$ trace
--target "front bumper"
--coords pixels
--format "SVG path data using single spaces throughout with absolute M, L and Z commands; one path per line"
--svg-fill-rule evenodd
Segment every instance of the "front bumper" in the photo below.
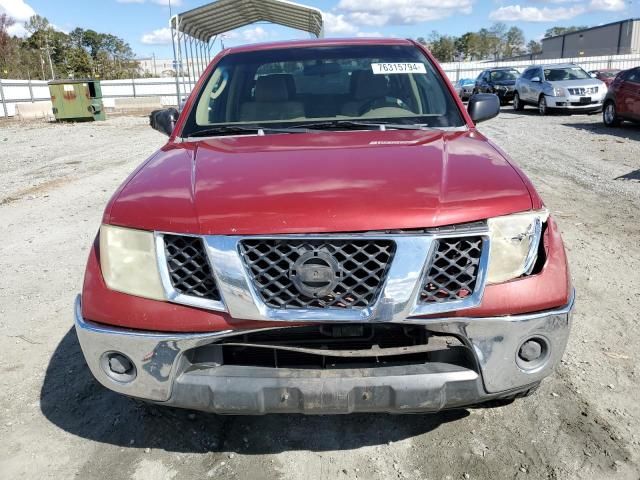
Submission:
M 601 109 L 603 104 L 603 97 L 599 96 L 585 96 L 591 99 L 588 103 L 581 103 L 581 96 L 567 96 L 557 97 L 547 96 L 546 99 L 548 108 L 565 110 L 570 111 L 597 111 Z
M 430 320 L 424 327 L 431 332 L 455 336 L 474 353 L 476 368 L 466 368 L 446 362 L 435 362 L 416 365 L 351 369 L 291 369 L 224 365 L 219 362 L 190 363 L 188 352 L 202 346 L 216 343 L 224 338 L 249 332 L 228 330 L 208 333 L 183 334 L 146 332 L 107 326 L 87 321 L 82 317 L 80 296 L 76 299 L 75 312 L 76 331 L 86 360 L 95 378 L 106 387 L 122 394 L 172 406 L 222 413 L 246 414 L 283 413 L 348 413 L 357 411 L 402 412 L 425 412 L 476 404 L 493 399 L 510 397 L 527 391 L 551 373 L 562 357 L 568 339 L 574 294 L 563 308 L 544 312 L 504 317 L 468 318 L 443 318 Z M 540 339 L 548 347 L 543 360 L 530 367 L 523 367 L 518 358 L 519 347 L 530 338 Z M 132 361 L 135 367 L 135 378 L 124 381 L 111 373 L 105 356 L 114 352 L 122 353 Z
M 494 92 L 499 98 L 502 102 L 512 101 L 514 97 L 515 91 L 515 89 L 513 88 L 506 89 L 502 88 L 503 89 L 494 89 Z

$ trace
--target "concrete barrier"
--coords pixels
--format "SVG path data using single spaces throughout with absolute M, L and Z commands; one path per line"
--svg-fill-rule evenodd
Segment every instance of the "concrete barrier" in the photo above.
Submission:
M 0 102 L 0 117 L 11 117 L 15 116 L 15 103 L 4 103 L 4 104 Z M 5 111 L 6 108 L 6 113 Z
M 33 119 L 53 119 L 52 102 L 50 101 L 26 102 L 20 102 L 15 104 L 15 112 L 17 117 L 22 120 Z
M 115 110 L 119 111 L 138 110 L 150 110 L 162 108 L 161 98 L 159 97 L 149 97 L 127 98 L 116 98 L 114 106 Z

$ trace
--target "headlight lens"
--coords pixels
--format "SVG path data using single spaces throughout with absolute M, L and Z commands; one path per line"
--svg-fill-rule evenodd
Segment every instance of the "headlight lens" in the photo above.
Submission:
M 498 283 L 507 281 L 521 276 L 530 273 L 535 263 L 543 224 L 548 219 L 548 211 L 546 209 L 539 211 L 522 213 L 488 219 L 488 224 L 491 242 L 488 273 L 487 278 L 487 283 Z
M 565 94 L 565 92 L 563 88 L 558 87 L 554 87 L 553 89 L 552 87 L 553 96 L 557 97 L 564 96 Z
M 100 260 L 102 272 L 105 282 L 110 289 L 133 295 L 159 300 L 166 300 L 162 285 L 156 257 L 154 236 L 152 232 L 107 225 L 102 225 L 100 231 Z

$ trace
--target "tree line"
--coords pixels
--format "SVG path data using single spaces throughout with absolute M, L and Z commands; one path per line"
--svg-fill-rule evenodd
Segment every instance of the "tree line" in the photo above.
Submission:
M 28 34 L 23 38 L 9 35 L 8 30 L 14 24 L 14 20 L 6 14 L 0 14 L 0 77 L 7 78 L 35 79 L 70 78 L 90 78 L 113 79 L 130 78 L 136 75 L 138 64 L 134 59 L 134 54 L 129 44 L 117 36 L 88 29 L 76 28 L 68 33 L 55 29 L 46 18 L 36 15 L 30 18 L 24 27 Z
M 53 27 L 46 18 L 35 15 L 24 25 L 28 35 L 23 38 L 9 35 L 8 30 L 15 22 L 5 14 L 0 14 L 0 77 L 31 79 L 72 78 L 87 78 L 118 79 L 136 77 L 138 64 L 128 43 L 115 35 L 77 28 L 67 34 Z M 536 54 L 542 51 L 541 43 L 531 39 L 527 44 L 523 31 L 515 26 L 509 28 L 503 23 L 495 23 L 491 27 L 457 36 L 443 34 L 433 31 L 428 38 L 418 37 L 418 41 L 428 46 L 435 57 L 441 62 L 492 60 L 499 60 L 523 54 Z M 544 33 L 546 38 L 582 29 L 587 27 L 552 27 Z
M 503 23 L 495 23 L 489 28 L 483 28 L 475 32 L 467 32 L 460 36 L 444 35 L 436 31 L 432 32 L 427 39 L 423 37 L 418 37 L 417 41 L 428 46 L 433 55 L 441 62 L 492 60 L 499 60 L 526 54 L 538 54 L 542 52 L 542 44 L 534 39 L 526 42 L 524 32 L 519 28 L 515 26 L 509 28 Z M 554 27 L 549 29 L 545 32 L 544 39 L 586 28 L 582 26 L 572 26 L 568 27 Z

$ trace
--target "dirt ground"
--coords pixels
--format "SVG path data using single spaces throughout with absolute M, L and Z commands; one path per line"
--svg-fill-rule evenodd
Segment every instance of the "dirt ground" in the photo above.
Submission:
M 559 221 L 569 253 L 578 296 L 570 345 L 558 372 L 544 382 L 537 394 L 502 408 L 459 410 L 436 415 L 391 416 L 387 415 L 226 417 L 142 405 L 106 390 L 94 381 L 84 362 L 72 324 L 72 301 L 80 288 L 86 256 L 108 198 L 125 176 L 165 140 L 149 128 L 144 117 L 122 117 L 95 124 L 32 124 L 0 123 L 0 216 L 4 235 L 0 250 L 0 475 L 4 479 L 60 478 L 149 480 L 190 478 L 241 479 L 255 478 L 318 479 L 640 479 L 640 317 L 640 126 L 606 130 L 598 116 L 537 116 L 532 109 L 515 115 L 508 107 L 499 117 L 480 126 L 497 143 L 528 173 Z

